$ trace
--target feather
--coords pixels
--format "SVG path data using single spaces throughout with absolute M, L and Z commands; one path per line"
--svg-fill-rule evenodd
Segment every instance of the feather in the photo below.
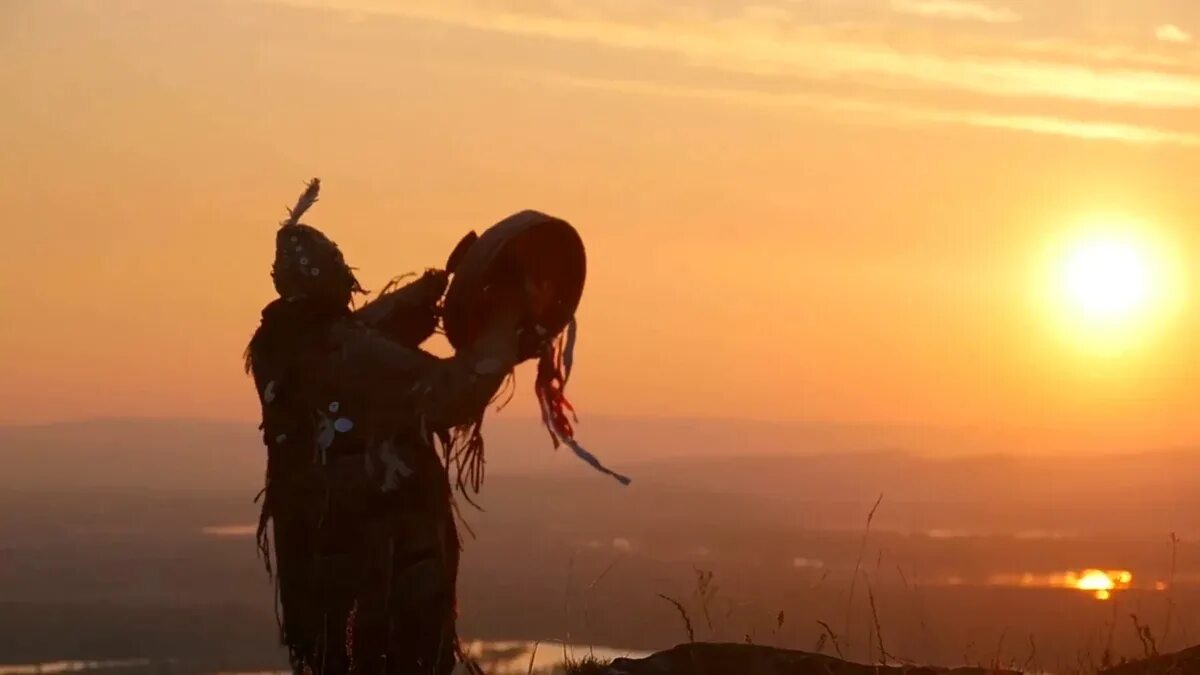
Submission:
M 299 220 L 308 209 L 317 201 L 320 188 L 320 179 L 315 177 L 307 183 L 305 190 L 299 198 L 295 206 L 288 210 L 288 218 L 280 223 L 281 227 L 293 226 L 298 224 Z

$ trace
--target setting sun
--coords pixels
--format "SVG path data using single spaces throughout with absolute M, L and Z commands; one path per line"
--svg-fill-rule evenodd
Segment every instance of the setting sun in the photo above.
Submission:
M 1065 339 L 1089 354 L 1115 355 L 1148 343 L 1147 338 L 1160 328 L 1181 300 L 1182 282 L 1173 252 L 1176 248 L 1152 226 L 1137 220 L 1108 217 L 1085 220 L 1080 226 L 1063 232 L 1051 246 L 1039 284 L 1050 299 L 1045 309 Z
M 1068 254 L 1063 266 L 1063 284 L 1068 300 L 1075 309 L 1090 319 L 1112 321 L 1127 320 L 1146 309 L 1154 291 L 1153 264 L 1144 248 L 1130 238 L 1115 236 L 1091 238 L 1080 242 Z

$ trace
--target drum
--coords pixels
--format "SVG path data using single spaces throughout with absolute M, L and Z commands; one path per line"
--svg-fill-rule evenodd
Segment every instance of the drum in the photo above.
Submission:
M 586 256 L 582 241 L 576 230 L 566 221 L 536 211 L 526 210 L 510 216 L 491 227 L 460 252 L 456 252 L 453 277 L 445 297 L 443 309 L 443 328 L 450 343 L 456 349 L 469 348 L 485 328 L 487 318 L 485 288 L 494 283 L 512 283 L 515 275 L 537 291 L 536 314 L 532 318 L 533 328 L 543 338 L 548 339 L 560 333 L 573 318 L 581 298 L 586 274 Z M 535 355 L 541 339 L 522 344 L 520 357 L 529 359 Z

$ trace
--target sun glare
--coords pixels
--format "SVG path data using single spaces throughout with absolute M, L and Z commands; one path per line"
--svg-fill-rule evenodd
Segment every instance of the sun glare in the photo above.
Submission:
M 1151 227 L 1134 222 L 1094 221 L 1063 236 L 1054 246 L 1048 261 L 1049 278 L 1042 281 L 1043 289 L 1050 291 L 1051 302 L 1048 308 L 1054 321 L 1068 338 L 1090 352 L 1113 354 L 1125 351 L 1142 341 L 1178 300 L 1179 290 L 1170 247 L 1155 238 Z
M 1146 308 L 1152 293 L 1152 264 L 1145 250 L 1129 238 L 1099 237 L 1081 242 L 1068 254 L 1063 266 L 1063 286 L 1069 302 L 1086 317 L 1104 320 L 1127 320 Z

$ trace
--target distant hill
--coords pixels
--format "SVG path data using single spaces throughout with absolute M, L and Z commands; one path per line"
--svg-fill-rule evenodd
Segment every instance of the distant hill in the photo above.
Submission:
M 260 484 L 264 465 L 261 443 L 255 425 L 210 421 L 140 420 L 104 420 L 17 427 L 0 427 L 0 452 L 6 469 L 0 475 L 0 489 L 47 490 L 150 488 L 169 490 L 249 490 Z
M 220 489 L 258 484 L 264 460 L 260 437 L 254 422 L 171 419 L 108 419 L 29 426 L 0 426 L 0 450 L 6 463 L 0 484 L 33 489 L 40 487 L 132 487 L 150 485 L 175 489 Z M 751 421 L 597 417 L 583 419 L 578 428 L 581 441 L 614 467 L 639 465 L 645 462 L 684 463 L 729 458 L 862 453 L 889 447 L 936 451 L 957 447 L 952 434 L 900 427 L 764 423 Z M 501 414 L 490 417 L 485 428 L 488 447 L 488 471 L 499 474 L 556 473 L 585 475 L 590 471 L 566 452 L 553 453 L 548 435 L 538 420 Z
M 499 417 L 486 428 L 489 483 L 483 498 L 535 507 L 538 501 L 521 490 L 543 495 L 564 491 L 576 508 L 587 509 L 594 498 L 596 509 L 666 508 L 664 495 L 695 510 L 723 495 L 767 511 L 800 507 L 813 527 L 857 527 L 870 504 L 882 493 L 888 508 L 881 510 L 878 526 L 902 529 L 990 530 L 1071 531 L 1143 529 L 1149 519 L 1157 530 L 1200 531 L 1200 449 L 1068 456 L 988 453 L 931 455 L 888 447 L 888 428 L 765 424 L 712 420 L 595 418 L 581 425 L 581 438 L 608 463 L 632 475 L 635 483 L 614 504 L 612 483 L 562 450 L 555 453 L 537 420 Z M 261 485 L 265 455 L 254 423 L 186 420 L 104 420 L 25 427 L 0 427 L 0 489 L 29 493 L 91 490 L 216 491 L 253 495 Z M 897 428 L 895 438 L 922 436 L 916 430 Z

